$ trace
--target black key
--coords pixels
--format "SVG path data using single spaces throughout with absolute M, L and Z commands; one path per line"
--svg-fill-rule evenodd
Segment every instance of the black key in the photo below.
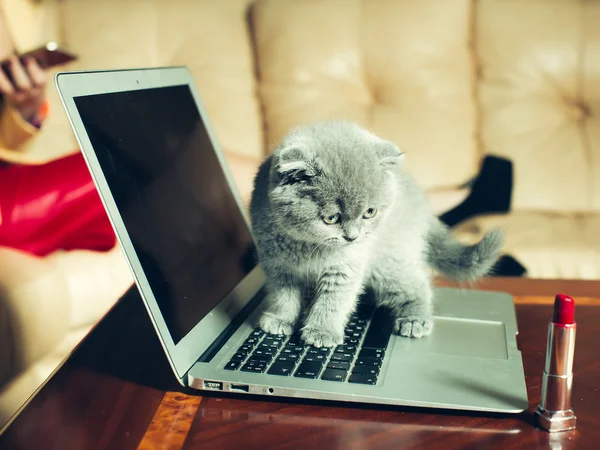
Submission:
M 303 350 L 302 348 L 298 348 L 292 347 L 290 348 L 286 347 L 282 350 L 281 354 L 285 354 L 287 355 L 291 354 L 295 354 L 299 355 L 302 354 Z
M 286 345 L 291 346 L 296 346 L 303 347 L 304 345 L 304 343 L 301 338 L 299 334 L 293 334 L 290 338 Z
M 344 337 L 344 345 L 351 345 L 355 346 L 358 345 L 360 339 L 352 337 L 346 337 L 348 336 Z
M 361 325 L 355 324 L 357 325 L 353 325 L 349 328 L 356 332 L 360 332 L 360 333 L 364 332 L 365 328 L 365 325 Z
M 355 327 L 347 327 L 344 331 L 345 336 L 349 336 L 352 335 L 352 337 L 361 337 L 364 332 L 364 330 L 357 330 L 353 328 Z
M 274 356 L 274 355 L 277 351 L 276 349 L 270 348 L 259 348 L 251 355 L 269 355 Z
M 348 361 L 330 361 L 327 367 L 329 369 L 333 369 L 348 370 L 350 366 L 350 362 Z
M 321 377 L 321 379 L 331 381 L 335 381 L 342 382 L 346 379 L 347 371 L 345 370 L 333 369 L 327 368 L 323 373 Z
M 351 353 L 334 353 L 331 358 L 331 361 L 351 361 L 354 359 L 354 355 Z
M 380 370 L 379 367 L 373 366 L 354 366 L 352 373 L 355 374 L 368 374 L 376 376 L 378 375 Z
M 310 346 L 307 353 L 320 354 L 330 354 L 328 353 L 332 350 L 330 348 L 326 347 L 318 347 Z
M 250 334 L 250 338 L 251 337 L 259 338 L 262 337 L 265 333 L 264 331 L 258 328 L 257 328 Z
M 351 326 L 360 326 L 365 327 L 368 321 L 369 320 L 363 319 L 353 318 L 353 319 L 349 321 L 348 325 Z
M 278 362 L 276 361 L 267 372 L 269 374 L 283 376 L 290 376 L 293 371 L 295 364 L 292 362 Z
M 357 338 L 357 339 L 361 337 L 361 333 L 352 331 L 346 331 L 345 333 L 345 337 L 352 338 Z
M 247 338 L 243 345 L 246 346 L 251 346 L 253 347 L 258 343 L 259 339 L 260 338 L 250 337 L 248 338 Z
M 317 362 L 321 364 L 322 364 L 326 361 L 327 357 L 327 355 L 319 354 L 307 354 L 303 359 L 303 361 L 310 362 Z
M 286 336 L 282 334 L 278 334 L 276 335 L 272 334 L 268 334 L 265 339 L 265 340 L 270 339 L 275 339 L 282 340 L 286 338 Z
M 276 352 L 279 347 L 279 345 L 277 345 L 271 342 L 267 343 L 264 343 L 259 345 L 258 348 L 263 349 L 261 350 L 267 349 L 271 349 Z
M 255 353 L 250 356 L 249 361 L 262 361 L 266 363 L 270 362 L 273 357 L 273 355 L 267 354 L 257 354 Z
M 241 361 L 231 360 L 225 365 L 224 369 L 227 370 L 235 370 L 241 365 Z
M 264 366 L 250 366 L 244 365 L 240 370 L 245 372 L 262 373 L 265 371 L 266 367 L 266 365 Z
M 359 353 L 358 358 L 374 358 L 383 359 L 383 358 L 385 354 L 385 350 L 381 349 L 367 348 L 363 348 Z
M 304 346 L 305 345 L 301 342 L 295 341 L 291 341 L 291 340 L 286 343 L 286 347 L 294 347 L 302 349 Z
M 276 362 L 290 362 L 297 363 L 300 357 L 300 356 L 296 354 L 292 354 L 286 355 L 280 354 L 280 355 L 276 360 Z
M 263 373 L 266 368 L 267 364 L 265 363 L 256 363 L 252 364 L 252 362 L 248 362 L 240 369 L 241 371 L 248 372 Z
M 356 350 L 356 346 L 354 345 L 340 345 L 336 347 L 335 352 L 336 353 L 354 353 Z
M 382 360 L 377 358 L 358 358 L 356 362 L 355 363 L 355 367 L 359 366 L 374 367 L 381 367 L 381 364 Z
M 231 359 L 231 360 L 242 361 L 246 358 L 247 354 L 242 352 L 237 352 L 236 355 L 235 353 Z
M 363 348 L 373 348 L 386 349 L 393 330 L 393 318 L 385 308 L 378 308 L 374 314 L 363 344 Z
M 256 351 L 263 351 L 269 353 L 276 353 L 278 352 L 278 348 L 272 346 L 260 344 Z
M 349 378 L 348 382 L 352 383 L 356 383 L 374 385 L 376 384 L 377 379 L 375 375 L 366 374 L 358 373 L 353 373 Z
M 238 350 L 238 352 L 242 352 L 247 353 L 251 352 L 254 347 L 251 345 L 242 345 Z
M 245 365 L 246 366 L 266 366 L 268 363 L 264 361 L 254 361 L 248 360 Z
M 321 370 L 321 364 L 316 362 L 302 362 L 299 366 L 294 375 L 295 377 L 308 378 L 314 379 L 317 378 Z
M 281 339 L 271 339 L 268 335 L 262 342 L 261 344 L 272 346 L 277 348 L 281 346 L 283 344 L 283 340 Z

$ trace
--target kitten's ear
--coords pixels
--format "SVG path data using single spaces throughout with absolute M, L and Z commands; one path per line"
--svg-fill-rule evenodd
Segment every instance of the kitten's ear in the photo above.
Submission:
M 377 149 L 376 149 L 381 165 L 386 168 L 394 166 L 399 166 L 403 163 L 404 159 L 404 153 L 400 151 L 398 147 L 391 142 L 387 141 L 383 141 L 377 145 Z
M 308 151 L 300 146 L 292 145 L 281 149 L 278 153 L 278 160 L 276 166 L 276 170 L 281 181 L 285 184 L 290 184 L 303 181 L 307 181 L 318 173 L 316 168 Z

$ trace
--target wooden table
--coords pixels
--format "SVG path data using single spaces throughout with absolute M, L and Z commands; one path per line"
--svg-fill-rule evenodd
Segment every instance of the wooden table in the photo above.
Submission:
M 519 325 L 519 346 L 523 353 L 530 406 L 529 411 L 517 416 L 467 413 L 420 409 L 323 403 L 210 394 L 202 395 L 179 388 L 174 381 L 137 291 L 131 290 L 96 327 L 66 362 L 41 389 L 0 437 L 0 450 L 42 449 L 46 450 L 93 449 L 273 449 L 374 449 L 403 448 L 465 449 L 515 448 L 598 449 L 600 445 L 600 283 L 501 279 L 484 280 L 481 289 L 504 290 L 515 295 Z M 578 418 L 578 430 L 550 435 L 534 427 L 532 412 L 540 399 L 541 376 L 543 369 L 547 323 L 551 315 L 553 294 L 563 292 L 576 297 L 578 326 L 573 395 L 573 405 Z

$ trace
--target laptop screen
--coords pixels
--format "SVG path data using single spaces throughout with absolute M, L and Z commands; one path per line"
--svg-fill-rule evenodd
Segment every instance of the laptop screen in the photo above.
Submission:
M 189 87 L 185 85 L 77 97 L 74 100 L 125 225 L 175 345 L 226 295 L 256 266 L 256 259 L 252 238 L 220 164 Z

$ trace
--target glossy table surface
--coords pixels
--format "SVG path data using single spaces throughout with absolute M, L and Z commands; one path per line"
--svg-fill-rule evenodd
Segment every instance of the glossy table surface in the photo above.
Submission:
M 519 415 L 499 415 L 333 403 L 214 394 L 202 395 L 179 387 L 175 382 L 137 291 L 131 290 L 96 327 L 65 363 L 30 401 L 0 437 L 0 450 L 41 449 L 230 449 L 376 449 L 399 448 L 466 449 L 515 448 L 589 449 L 600 448 L 600 282 L 552 281 L 494 278 L 481 282 L 479 288 L 509 292 L 515 295 L 519 328 L 518 343 L 523 355 L 530 406 L 529 410 Z M 550 434 L 534 427 L 532 412 L 539 402 L 548 321 L 551 316 L 553 295 L 559 291 L 576 297 L 578 327 L 574 375 L 573 406 L 578 418 L 578 428 L 574 431 Z

